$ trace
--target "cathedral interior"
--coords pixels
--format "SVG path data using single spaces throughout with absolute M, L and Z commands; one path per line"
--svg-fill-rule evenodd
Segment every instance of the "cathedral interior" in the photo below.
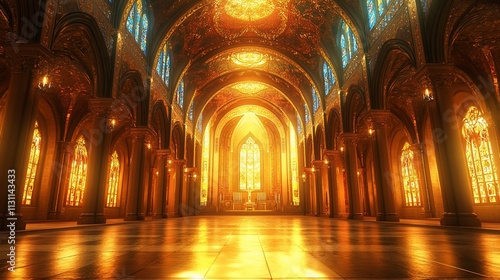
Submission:
M 0 0 L 0 166 L 1 182 L 0 213 L 2 231 L 14 216 L 19 232 L 31 223 L 54 221 L 100 226 L 112 220 L 144 222 L 194 219 L 196 215 L 222 221 L 229 217 L 273 219 L 277 217 L 359 222 L 367 219 L 379 223 L 399 224 L 402 219 L 434 221 L 438 227 L 480 228 L 484 223 L 500 222 L 499 148 L 500 126 L 500 1 L 494 0 L 148 0 Z

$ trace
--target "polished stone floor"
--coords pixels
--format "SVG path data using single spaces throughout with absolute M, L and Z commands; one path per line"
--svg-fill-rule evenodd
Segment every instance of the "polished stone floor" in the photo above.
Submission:
M 425 279 L 500 278 L 500 231 L 476 229 L 452 228 L 345 220 L 298 216 L 203 216 L 154 221 L 121 223 L 108 225 L 22 232 L 16 235 L 16 272 L 8 272 L 6 263 L 7 243 L 4 233 L 1 240 L 0 279 L 209 279 L 296 279 L 311 278 L 334 279 Z

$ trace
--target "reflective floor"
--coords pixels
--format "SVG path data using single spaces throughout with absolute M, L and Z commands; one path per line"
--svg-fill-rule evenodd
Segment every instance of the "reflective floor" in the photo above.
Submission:
M 415 279 L 500 278 L 500 232 L 491 230 L 461 229 L 321 218 L 293 216 L 206 216 L 97 226 L 18 233 L 16 237 L 16 272 L 8 272 L 6 234 L 1 235 L 0 279 L 170 279 L 282 279 L 319 278 L 328 279 L 386 279 L 390 278 Z

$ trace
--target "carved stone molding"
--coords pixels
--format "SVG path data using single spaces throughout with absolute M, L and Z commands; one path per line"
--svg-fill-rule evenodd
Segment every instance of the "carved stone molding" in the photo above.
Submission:
M 112 117 L 112 111 L 111 106 L 114 101 L 114 99 L 110 98 L 94 98 L 89 100 L 89 109 L 92 115 L 92 116 L 106 118 L 111 119 Z
M 386 129 L 390 130 L 395 123 L 395 120 L 397 120 L 397 117 L 393 115 L 391 111 L 387 110 L 370 110 L 368 113 L 368 117 L 367 119 L 370 124 L 373 128 L 374 129 Z
M 442 87 L 450 87 L 458 81 L 459 79 L 453 64 L 425 64 L 417 73 L 416 78 L 424 88 L 429 88 L 433 87 L 437 88 Z
M 362 140 L 362 136 L 360 134 L 356 133 L 343 133 L 339 135 L 339 138 L 343 144 L 344 143 L 347 146 L 353 146 L 357 145 L 358 141 Z
M 14 44 L 12 45 L 3 46 L 3 51 L 4 49 L 7 64 L 11 69 L 12 72 L 16 73 L 20 73 L 29 70 L 37 69 L 41 61 L 48 61 L 52 55 L 50 51 L 43 47 L 38 44 Z
M 170 154 L 171 154 L 171 150 L 169 149 L 160 149 L 156 150 L 156 156 L 159 158 L 163 159 L 167 159 Z

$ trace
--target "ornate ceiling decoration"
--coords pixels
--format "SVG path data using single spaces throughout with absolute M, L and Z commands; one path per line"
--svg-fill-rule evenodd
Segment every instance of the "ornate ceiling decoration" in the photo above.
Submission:
M 232 88 L 241 92 L 242 93 L 249 95 L 253 95 L 263 90 L 268 88 L 268 86 L 262 83 L 253 81 L 248 81 L 244 82 L 241 82 L 236 84 L 231 87 Z
M 269 57 L 269 55 L 265 53 L 257 52 L 241 51 L 243 52 L 234 53 L 231 55 L 231 59 L 236 65 L 246 67 L 257 67 L 263 65 L 268 61 Z

